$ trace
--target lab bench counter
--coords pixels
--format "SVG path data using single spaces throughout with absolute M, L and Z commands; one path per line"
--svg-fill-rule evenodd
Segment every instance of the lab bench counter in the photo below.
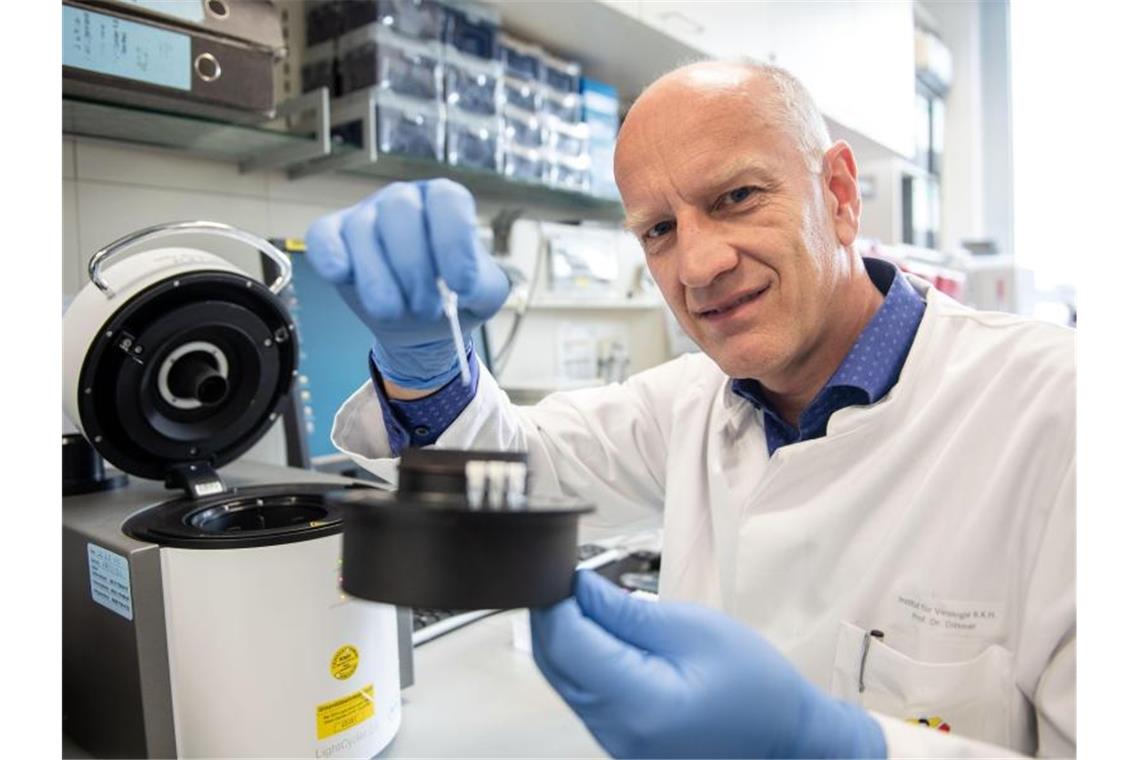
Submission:
M 512 647 L 511 611 L 488 617 L 415 648 L 415 684 L 403 692 L 402 724 L 395 738 L 379 757 L 607 757 L 605 752 L 542 676 L 529 653 Z
M 488 617 L 420 645 L 414 650 L 415 684 L 403 691 L 401 725 L 393 741 L 378 757 L 391 758 L 518 757 L 587 758 L 608 757 L 579 720 L 542 677 L 530 654 L 512 646 L 511 611 Z M 64 759 L 92 757 L 65 735 L 62 746 Z

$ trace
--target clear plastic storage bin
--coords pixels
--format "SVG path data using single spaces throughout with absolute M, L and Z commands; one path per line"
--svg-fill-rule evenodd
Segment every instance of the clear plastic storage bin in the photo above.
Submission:
M 502 66 L 499 62 L 466 55 L 449 47 L 444 50 L 444 87 L 449 110 L 458 109 L 470 114 L 489 116 L 496 115 L 501 107 L 503 88 Z
M 331 95 L 339 94 L 335 71 L 335 55 L 334 42 L 330 40 L 305 49 L 301 67 L 301 92 L 308 92 L 322 87 L 327 87 Z
M 378 134 L 377 147 L 383 153 L 405 155 L 443 162 L 445 155 L 445 108 L 437 101 L 426 101 L 404 97 L 385 91 L 378 96 Z
M 504 97 L 505 103 L 514 107 L 533 113 L 541 113 L 543 104 L 542 87 L 534 80 L 521 80 L 508 75 L 503 79 Z
M 347 93 L 375 86 L 403 95 L 431 100 L 441 99 L 443 90 L 440 43 L 417 40 L 399 36 L 380 24 L 375 23 L 357 29 L 343 36 L 340 41 L 339 66 L 342 92 Z
M 534 148 L 518 147 L 508 147 L 504 149 L 503 172 L 504 176 L 517 181 L 536 183 L 543 183 L 547 170 L 547 163 L 540 150 Z
M 590 130 L 589 125 L 583 122 L 570 123 L 557 118 L 547 117 L 546 124 L 548 139 L 547 143 L 551 150 L 561 155 L 573 157 L 579 156 L 587 150 L 590 140 Z
M 306 45 L 310 47 L 333 40 L 343 31 L 343 7 L 344 3 L 340 0 L 306 0 L 305 7 L 305 15 Z
M 541 72 L 541 81 L 552 91 L 578 95 L 580 91 L 581 68 L 579 64 L 559 58 L 544 52 L 543 66 Z
M 403 36 L 422 40 L 437 41 L 442 39 L 445 15 L 440 5 L 433 0 L 353 0 L 344 3 L 343 18 L 344 30 L 348 31 L 373 23 L 379 22 L 392 31 Z
M 502 158 L 498 119 L 474 116 L 456 112 L 449 109 L 447 113 L 446 128 L 446 150 L 447 162 L 452 165 L 480 169 L 493 172 L 501 172 Z
M 446 17 L 443 36 L 444 42 L 450 47 L 467 55 L 489 60 L 497 59 L 497 41 L 499 33 L 498 26 L 492 16 L 474 7 L 461 8 L 448 6 L 445 10 Z
M 503 127 L 502 132 L 505 146 L 513 147 L 541 148 L 544 144 L 544 131 L 540 117 L 527 111 L 518 109 L 508 104 L 503 107 Z
M 520 40 L 500 32 L 498 42 L 499 60 L 503 63 L 506 74 L 517 79 L 536 83 L 541 81 L 545 51 L 537 45 Z
M 338 102 L 342 106 L 353 100 L 360 106 L 370 95 L 375 98 L 376 116 L 376 142 L 378 151 L 387 154 L 396 154 L 437 161 L 444 161 L 445 121 L 445 110 L 442 102 L 406 97 L 375 87 L 370 91 L 358 91 Z M 332 117 L 335 125 L 330 133 L 336 142 L 364 148 L 363 120 L 335 121 L 343 117 L 334 106 Z
M 585 193 L 589 193 L 591 184 L 591 165 L 589 155 L 573 157 L 550 154 L 548 158 L 548 163 L 546 175 L 546 184 L 555 188 Z
M 545 88 L 543 95 L 542 109 L 544 113 L 563 122 L 574 123 L 582 121 L 581 94 L 563 92 L 549 88 Z

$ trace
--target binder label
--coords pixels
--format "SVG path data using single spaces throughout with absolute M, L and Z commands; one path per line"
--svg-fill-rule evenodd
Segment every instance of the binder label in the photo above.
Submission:
M 187 91 L 191 90 L 191 52 L 190 39 L 187 35 L 64 5 L 63 10 L 63 65 L 99 73 Z
M 177 17 L 186 21 L 200 23 L 205 20 L 204 5 L 201 0 L 124 0 L 127 2 L 151 11 Z

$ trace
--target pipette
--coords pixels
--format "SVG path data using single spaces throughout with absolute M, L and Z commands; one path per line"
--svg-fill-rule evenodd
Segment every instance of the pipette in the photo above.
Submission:
M 436 283 L 442 303 L 444 314 L 449 323 L 458 361 L 463 385 L 469 386 L 471 381 L 470 372 L 468 366 L 465 348 L 460 326 L 457 303 L 457 296 L 447 285 L 442 277 L 436 277 Z

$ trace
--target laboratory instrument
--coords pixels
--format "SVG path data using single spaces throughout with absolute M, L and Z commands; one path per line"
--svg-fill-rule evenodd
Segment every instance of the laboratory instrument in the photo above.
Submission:
M 277 296 L 290 280 L 289 260 L 266 240 L 210 221 L 164 224 L 129 235 L 94 254 L 89 265 L 89 282 L 64 314 L 64 408 L 77 429 L 128 482 L 63 499 L 63 731 L 92 755 L 117 757 L 372 756 L 384 748 L 400 726 L 400 686 L 411 678 L 400 643 L 410 655 L 410 617 L 402 638 L 396 609 L 350 598 L 340 590 L 341 510 L 327 495 L 365 487 L 334 475 L 237 461 L 277 419 L 294 378 L 298 349 L 293 322 Z M 201 247 L 153 247 L 112 264 L 111 257 L 169 235 L 244 241 L 274 261 L 277 275 L 269 288 Z
M 593 511 L 593 507 L 575 500 L 529 496 L 526 491 L 526 453 L 411 448 L 404 452 L 399 467 L 399 484 L 396 493 L 367 490 L 345 491 L 328 496 L 342 510 L 344 520 L 343 589 L 353 596 L 403 606 L 452 609 L 497 609 L 549 605 L 570 595 L 578 554 L 577 530 L 579 516 Z

